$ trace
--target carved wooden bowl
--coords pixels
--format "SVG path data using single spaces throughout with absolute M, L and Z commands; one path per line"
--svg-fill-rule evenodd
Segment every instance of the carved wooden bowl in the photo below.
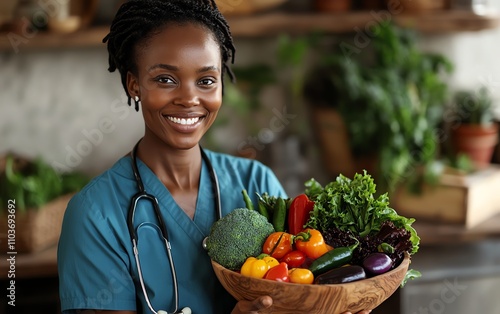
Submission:
M 362 310 L 375 308 L 392 295 L 397 289 L 403 280 L 410 264 L 410 257 L 408 254 L 397 268 L 380 275 L 351 283 L 330 285 L 302 284 L 287 283 L 248 277 L 242 275 L 237 272 L 226 269 L 212 260 L 212 265 L 217 277 L 225 289 L 238 300 L 252 300 L 260 296 L 267 295 L 273 297 L 273 306 L 267 313 L 318 313 L 338 314 L 348 311 L 355 313 Z

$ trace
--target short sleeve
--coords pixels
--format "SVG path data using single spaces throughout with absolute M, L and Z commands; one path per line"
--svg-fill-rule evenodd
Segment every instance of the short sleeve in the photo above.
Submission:
M 128 238 L 126 230 L 112 229 L 113 221 L 105 217 L 102 210 L 94 208 L 84 192 L 75 196 L 70 202 L 66 211 L 58 247 L 58 264 L 61 306 L 63 313 L 71 313 L 78 309 L 136 310 L 135 286 L 129 273 L 130 261 L 128 255 L 121 239 Z M 112 208 L 113 204 L 102 204 L 100 199 L 100 208 Z M 120 219 L 119 215 L 113 219 Z

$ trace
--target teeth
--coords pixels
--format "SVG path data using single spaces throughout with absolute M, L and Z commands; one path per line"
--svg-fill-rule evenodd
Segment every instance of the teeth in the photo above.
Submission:
M 168 116 L 167 118 L 171 121 L 178 124 L 185 125 L 192 125 L 198 122 L 199 121 L 199 117 L 186 119 L 184 118 L 180 118 L 172 117 Z

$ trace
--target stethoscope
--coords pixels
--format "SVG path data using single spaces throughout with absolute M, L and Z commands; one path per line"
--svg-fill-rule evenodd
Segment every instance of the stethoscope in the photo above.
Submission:
M 146 303 L 153 314 L 170 314 L 163 310 L 155 311 L 150 301 L 145 285 L 143 277 L 142 270 L 139 259 L 139 253 L 137 245 L 138 241 L 137 234 L 134 228 L 134 217 L 138 201 L 144 199 L 151 201 L 156 218 L 158 222 L 158 227 L 165 242 L 166 250 L 172 274 L 172 279 L 174 288 L 175 306 L 174 314 L 192 314 L 191 308 L 186 307 L 178 311 L 179 301 L 178 285 L 174 262 L 172 256 L 171 247 L 166 226 L 161 214 L 161 212 L 157 198 L 151 194 L 147 193 L 144 187 L 139 171 L 136 158 L 139 141 L 135 146 L 131 154 L 133 172 L 139 191 L 132 197 L 127 218 L 127 223 L 130 236 L 133 246 L 133 251 L 137 267 L 141 287 Z M 207 166 L 209 171 L 215 199 L 217 220 L 222 217 L 220 198 L 220 191 L 217 176 L 211 162 L 203 149 L 200 146 L 201 155 Z M 206 237 L 201 244 L 205 247 Z

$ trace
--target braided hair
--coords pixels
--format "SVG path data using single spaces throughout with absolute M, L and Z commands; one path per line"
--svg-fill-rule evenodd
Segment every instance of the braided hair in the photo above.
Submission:
M 126 85 L 127 72 L 137 73 L 135 54 L 135 48 L 154 36 L 159 29 L 169 23 L 182 24 L 189 22 L 202 25 L 212 32 L 220 48 L 223 68 L 222 75 L 227 72 L 231 80 L 234 81 L 234 75 L 227 63 L 230 59 L 233 64 L 235 50 L 228 23 L 218 9 L 214 0 L 131 0 L 124 3 L 119 9 L 111 25 L 109 34 L 103 39 L 103 43 L 107 43 L 109 58 L 109 71 L 113 72 L 118 69 L 122 84 L 128 97 L 128 105 L 131 106 L 131 96 Z M 139 110 L 137 101 L 134 109 Z

